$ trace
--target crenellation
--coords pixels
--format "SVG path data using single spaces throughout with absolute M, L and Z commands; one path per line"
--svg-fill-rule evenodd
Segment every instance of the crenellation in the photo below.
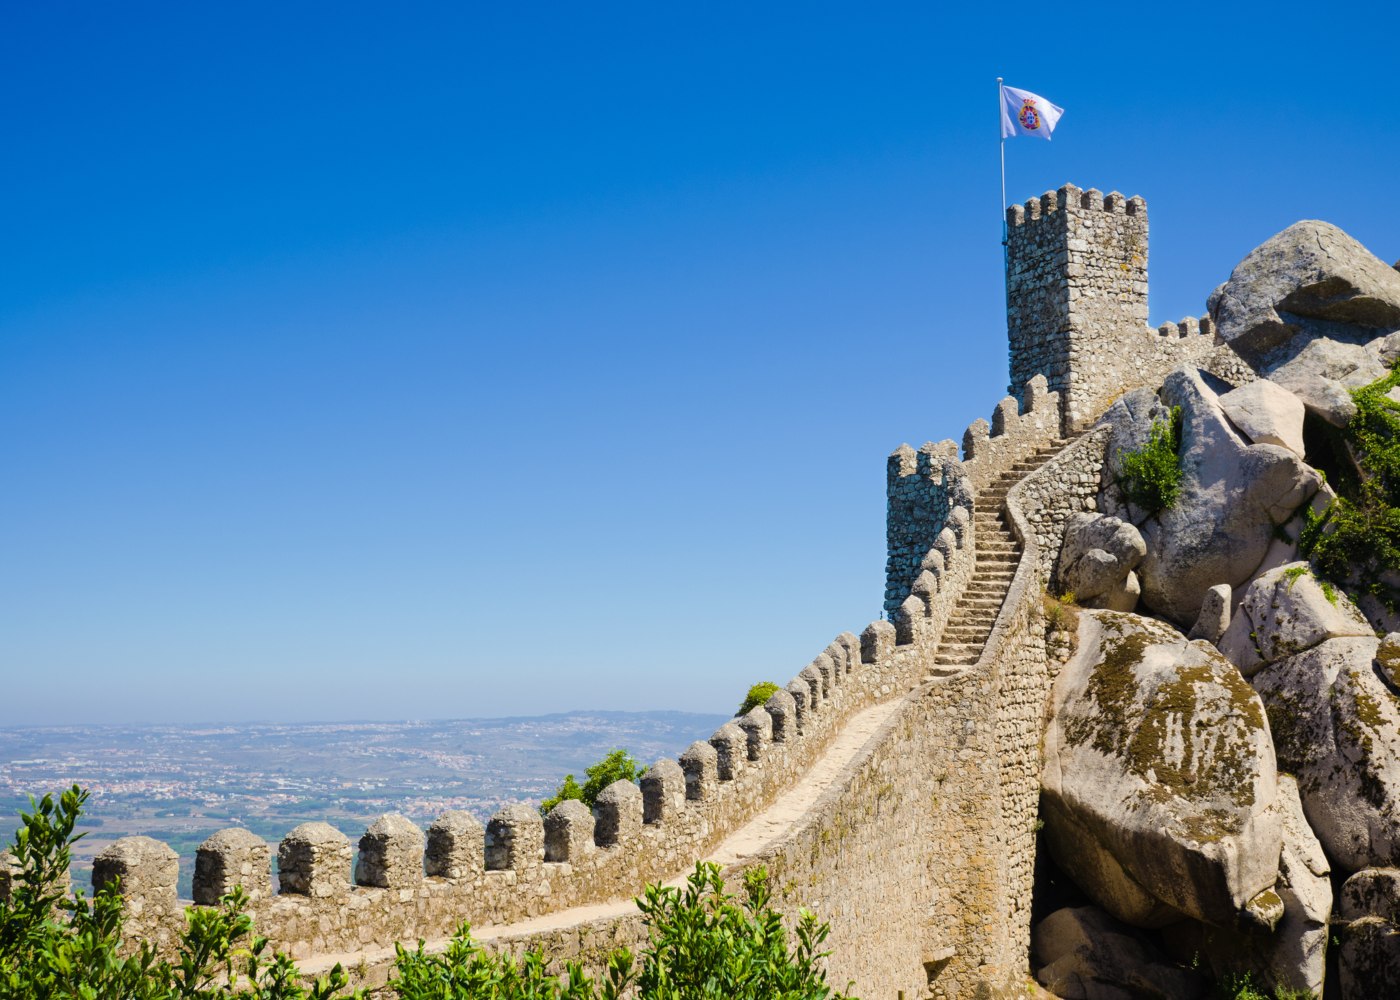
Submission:
M 728 722 L 717 729 L 709 741 L 716 752 L 717 775 L 720 781 L 733 781 L 743 768 L 748 758 L 748 739 L 744 731 L 735 722 Z
M 687 783 L 685 773 L 678 762 L 669 758 L 665 758 L 652 765 L 640 778 L 640 788 L 643 798 L 643 822 L 647 825 L 665 823 L 675 820 L 684 810 L 687 796 Z
M 510 871 L 518 874 L 527 874 L 537 869 L 543 860 L 544 836 L 543 820 L 536 809 L 524 804 L 513 804 L 505 807 L 492 816 L 486 825 L 484 840 L 484 858 L 486 871 Z
M 218 905 L 218 900 L 240 886 L 251 901 L 271 895 L 270 846 L 246 828 L 236 827 L 219 831 L 206 838 L 197 850 L 193 880 L 192 894 L 195 903 L 210 906 Z
M 785 690 L 793 700 L 795 725 L 793 732 L 800 735 L 806 722 L 811 709 L 811 690 L 809 685 L 802 680 L 795 678 L 786 685 Z
M 284 837 L 278 849 L 279 892 L 322 898 L 342 896 L 350 891 L 351 844 L 344 834 L 324 822 L 309 822 L 298 825 Z
M 823 700 L 830 699 L 833 687 L 833 676 L 835 672 L 835 665 L 825 650 L 808 665 L 819 675 L 821 696 Z
M 798 706 L 794 696 L 789 690 L 781 689 L 771 696 L 762 708 L 770 715 L 772 739 L 774 743 L 787 743 L 795 740 L 799 732 Z
M 581 800 L 567 799 L 554 805 L 543 819 L 544 833 L 544 862 L 549 863 L 566 863 L 577 865 L 584 861 L 595 850 L 595 813 Z
M 600 848 L 616 848 L 628 845 L 640 834 L 644 820 L 644 805 L 642 793 L 639 787 L 630 780 L 621 779 L 610 784 L 599 793 L 593 811 L 595 822 L 594 842 Z
M 424 833 L 403 814 L 389 813 L 381 816 L 370 825 L 359 841 L 359 856 L 355 866 L 355 883 L 361 886 L 396 889 L 407 888 L 417 885 L 424 878 Z
M 712 800 L 717 795 L 719 782 L 718 765 L 718 753 L 712 744 L 707 741 L 696 741 L 681 755 L 679 762 L 685 777 L 686 795 L 687 801 L 704 802 Z
M 889 659 L 896 644 L 895 631 L 893 625 L 886 621 L 875 621 L 866 627 L 861 637 L 861 661 L 867 664 L 881 664 Z
M 752 762 L 760 761 L 768 748 L 774 740 L 774 717 L 765 706 L 757 706 L 738 718 L 735 723 L 744 733 L 747 759 Z
M 444 813 L 430 825 L 427 832 L 425 854 L 425 870 L 427 875 L 454 881 L 468 881 L 476 878 L 485 870 L 484 855 L 485 828 L 470 812 L 453 810 Z

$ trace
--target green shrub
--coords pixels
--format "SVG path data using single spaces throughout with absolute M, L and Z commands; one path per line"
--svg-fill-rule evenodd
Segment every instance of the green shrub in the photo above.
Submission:
M 173 960 L 158 957 L 148 942 L 122 954 L 122 899 L 108 886 L 89 901 L 79 892 L 70 900 L 60 887 L 70 859 L 74 828 L 87 794 L 75 786 L 55 804 L 50 796 L 32 805 L 11 849 L 19 868 L 9 901 L 0 901 L 0 997 L 42 1000 L 356 1000 L 363 992 L 343 993 L 348 978 L 339 965 L 308 987 L 290 958 L 279 953 L 265 959 L 267 939 L 255 937 L 241 889 L 223 898 L 217 907 L 191 908 Z M 734 1000 L 850 1000 L 827 985 L 820 963 L 829 926 L 803 910 L 790 941 L 780 913 L 772 909 L 766 872 L 760 867 L 744 875 L 745 898 L 739 902 L 725 892 L 719 866 L 700 862 L 684 888 L 648 886 L 638 904 L 651 939 L 638 964 L 625 948 L 608 955 L 606 979 L 599 985 L 571 962 L 562 977 L 551 975 L 542 952 L 490 954 L 476 945 L 464 924 L 444 953 L 428 955 L 421 940 L 413 952 L 396 945 L 396 976 L 387 987 L 402 1000 L 617 1000 L 624 995 L 642 1000 L 724 997 Z
M 545 815 L 559 802 L 571 799 L 580 800 L 591 808 L 596 802 L 598 795 L 609 785 L 618 780 L 637 781 L 648 770 L 626 750 L 619 748 L 611 751 L 601 760 L 585 769 L 586 781 L 581 787 L 572 774 L 567 774 L 554 795 L 541 802 L 540 811 Z
M 1351 393 L 1358 409 L 1340 436 L 1360 467 L 1360 478 L 1348 477 L 1338 483 L 1339 494 L 1320 515 L 1305 509 L 1305 523 L 1299 542 L 1302 553 L 1309 558 L 1318 576 L 1375 597 L 1394 609 L 1400 594 L 1383 580 L 1385 574 L 1400 573 L 1400 407 L 1385 394 L 1400 383 L 1400 368 L 1384 378 Z
M 1173 506 L 1179 498 L 1182 476 L 1179 459 L 1182 412 L 1180 406 L 1172 408 L 1169 422 L 1153 420 L 1149 440 L 1139 449 L 1120 452 L 1118 458 L 1120 473 L 1117 482 L 1128 502 L 1151 514 Z
M 21 813 L 22 824 L 10 849 L 20 870 L 9 901 L 0 901 L 0 996 L 20 998 L 121 998 L 125 1000 L 212 1000 L 225 997 L 252 1000 L 318 1000 L 361 995 L 340 993 L 348 980 L 339 964 L 325 977 L 306 988 L 292 960 L 279 953 L 265 961 L 266 938 L 251 938 L 251 920 L 243 911 L 247 900 L 239 889 L 222 899 L 218 907 L 190 909 L 174 962 L 158 957 L 149 943 L 143 942 L 130 955 L 122 952 L 122 899 L 108 886 L 88 900 L 79 889 L 71 899 L 62 890 L 62 878 L 71 860 L 71 844 L 83 835 L 72 833 L 88 793 L 75 786 L 54 802 L 51 795 L 31 804 L 32 813 Z
M 780 686 L 774 682 L 764 681 L 755 684 L 751 687 L 736 713 L 736 717 L 744 715 L 754 708 L 766 704 L 770 697 L 780 690 Z

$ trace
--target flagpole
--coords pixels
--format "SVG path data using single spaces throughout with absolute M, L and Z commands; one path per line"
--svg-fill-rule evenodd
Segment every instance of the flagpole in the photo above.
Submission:
M 1004 264 L 1004 279 L 1009 269 L 1006 190 L 1005 169 L 1005 136 L 1002 132 L 1000 124 L 1001 116 L 1005 114 L 1004 84 L 1002 78 L 997 78 L 999 97 L 999 113 L 998 117 L 1000 141 L 1001 180 L 1002 211 L 1001 216 L 1003 235 L 1002 241 Z

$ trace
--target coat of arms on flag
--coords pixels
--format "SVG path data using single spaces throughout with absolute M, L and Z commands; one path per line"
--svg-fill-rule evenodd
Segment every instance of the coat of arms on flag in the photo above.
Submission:
M 1023 135 L 1035 136 L 1049 140 L 1064 110 L 1036 94 L 1015 88 L 1002 86 L 1001 133 L 1003 139 Z

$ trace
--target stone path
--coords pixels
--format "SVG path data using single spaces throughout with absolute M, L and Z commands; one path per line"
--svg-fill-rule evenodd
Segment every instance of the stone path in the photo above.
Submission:
M 821 757 L 794 786 L 780 796 L 758 816 L 725 838 L 705 859 L 726 866 L 760 852 L 793 829 L 905 699 L 895 698 L 854 715 L 836 736 Z M 638 912 L 632 898 L 569 908 L 510 924 L 472 926 L 473 939 L 483 942 L 507 935 L 513 936 L 557 929 L 603 918 L 616 917 Z M 395 953 L 392 946 L 345 953 L 316 955 L 298 963 L 304 973 L 322 975 L 337 963 L 350 969 L 363 963 L 371 967 L 391 961 Z M 445 950 L 449 938 L 427 942 L 429 952 Z M 683 885 L 689 870 L 668 881 L 668 885 Z
M 1021 548 L 1005 517 L 1005 499 L 1010 488 L 1066 446 L 1068 440 L 1057 440 L 1015 464 L 977 499 L 974 521 L 977 555 L 973 576 L 949 621 L 935 656 L 930 676 L 945 676 L 956 673 L 976 663 L 992 630 L 1020 560 Z
M 929 676 L 947 676 L 975 664 L 992 630 L 1020 560 L 1021 549 L 1005 517 L 1005 497 L 1011 487 L 1067 446 L 1068 440 L 1057 440 L 1010 467 L 979 499 L 974 516 L 977 557 L 973 575 L 949 622 Z M 751 821 L 729 835 L 710 854 L 707 860 L 726 866 L 760 853 L 793 830 L 904 699 L 894 698 L 853 716 L 818 760 L 800 780 Z M 618 917 L 638 912 L 634 901 L 629 898 L 565 909 L 510 924 L 472 927 L 473 939 L 484 942 L 503 937 L 549 931 L 600 919 Z M 349 969 L 363 963 L 372 967 L 390 962 L 394 956 L 393 946 L 346 953 L 317 955 L 298 964 L 305 973 L 322 974 L 338 962 Z M 427 942 L 429 952 L 444 950 L 449 938 Z M 683 885 L 689 870 L 668 881 L 667 885 Z

